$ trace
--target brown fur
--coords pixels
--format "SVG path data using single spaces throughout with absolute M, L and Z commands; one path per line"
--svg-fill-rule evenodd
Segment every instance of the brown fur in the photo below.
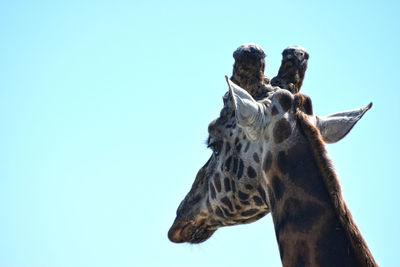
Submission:
M 378 266 L 368 248 L 366 243 L 356 225 L 349 210 L 346 205 L 342 196 L 339 182 L 331 163 L 327 156 L 322 137 L 318 129 L 312 124 L 311 124 L 302 110 L 304 109 L 303 105 L 305 98 L 300 94 L 296 94 L 296 120 L 304 134 L 311 147 L 315 159 L 322 176 L 325 185 L 329 193 L 331 200 L 336 212 L 350 242 L 351 246 L 361 265 L 362 266 Z
M 268 92 L 270 92 L 274 89 L 269 85 L 270 83 L 269 79 L 264 75 L 265 63 L 265 59 L 261 58 L 247 54 L 245 54 L 240 57 L 235 58 L 235 62 L 233 68 L 233 73 L 231 79 L 234 83 L 238 85 L 244 89 L 257 100 L 262 99 L 266 97 Z
M 308 53 L 303 48 L 297 47 L 288 47 L 283 51 L 282 56 L 283 56 L 280 68 L 279 67 L 278 75 L 271 80 L 271 85 L 279 87 L 290 91 L 294 94 L 299 92 L 302 86 L 306 70 L 307 70 L 307 61 L 309 57 Z M 300 61 L 296 54 L 300 54 L 301 52 L 304 57 L 304 61 Z
M 286 89 L 290 91 L 294 94 L 300 91 L 304 79 L 306 68 L 299 70 L 296 67 L 296 66 L 291 63 L 286 64 L 283 62 L 277 76 L 272 79 L 271 84 L 274 86 L 278 86 L 283 89 Z

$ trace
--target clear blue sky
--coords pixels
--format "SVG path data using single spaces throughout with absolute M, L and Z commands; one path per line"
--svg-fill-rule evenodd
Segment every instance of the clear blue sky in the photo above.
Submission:
M 374 106 L 343 141 L 327 146 L 342 185 L 345 199 L 359 227 L 378 263 L 382 266 L 398 266 L 400 185 L 399 178 L 399 81 L 400 6 L 399 1 L 285 1 L 63 1 L 4 1 L 0 3 L 0 267 L 161 266 L 281 266 L 270 215 L 251 225 L 230 227 L 218 230 L 211 239 L 200 245 L 174 244 L 168 241 L 167 232 L 175 216 L 176 208 L 189 189 L 199 168 L 206 162 L 211 152 L 204 147 L 208 123 L 218 115 L 222 105 L 222 96 L 227 89 L 224 75 L 232 73 L 232 53 L 240 44 L 251 41 L 260 44 L 267 53 L 266 75 L 271 78 L 278 72 L 283 48 L 295 44 L 304 46 L 310 53 L 309 65 L 302 91 L 312 97 L 316 113 L 322 115 L 366 105 L 373 100 Z

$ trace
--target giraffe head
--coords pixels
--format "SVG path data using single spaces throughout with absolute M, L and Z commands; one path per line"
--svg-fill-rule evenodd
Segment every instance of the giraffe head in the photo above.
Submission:
M 220 116 L 209 124 L 208 129 L 209 135 L 207 143 L 212 152 L 210 159 L 199 171 L 190 191 L 178 207 L 176 219 L 170 229 L 168 235 L 171 241 L 179 243 L 183 242 L 198 243 L 205 241 L 220 227 L 224 226 L 250 223 L 261 218 L 270 211 L 270 203 L 268 198 L 266 174 L 272 163 L 272 155 L 270 149 L 272 143 L 280 143 L 285 140 L 291 135 L 294 128 L 293 116 L 295 97 L 291 92 L 279 88 L 267 98 L 257 101 L 247 92 L 227 79 L 229 86 L 229 92 L 224 98 L 224 107 L 221 111 Z M 354 125 L 371 106 L 347 112 L 343 112 L 320 118 L 313 114 L 311 101 L 309 97 L 304 97 L 302 108 L 304 112 L 309 118 L 320 130 L 324 140 L 335 142 L 343 138 Z

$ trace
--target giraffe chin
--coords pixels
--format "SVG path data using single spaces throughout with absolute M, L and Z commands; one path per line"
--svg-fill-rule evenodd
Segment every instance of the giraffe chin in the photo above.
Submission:
M 212 234 L 217 230 L 215 229 L 210 229 L 206 224 L 201 224 L 197 226 L 190 222 L 174 222 L 169 231 L 168 236 L 169 240 L 175 243 L 181 243 L 186 242 L 195 244 L 203 242 L 213 235 Z

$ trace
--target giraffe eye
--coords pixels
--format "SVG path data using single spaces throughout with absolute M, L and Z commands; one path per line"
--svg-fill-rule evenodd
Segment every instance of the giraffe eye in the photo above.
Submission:
M 217 156 L 219 155 L 222 148 L 222 141 L 217 141 L 210 143 L 207 147 L 212 149 L 214 154 Z

